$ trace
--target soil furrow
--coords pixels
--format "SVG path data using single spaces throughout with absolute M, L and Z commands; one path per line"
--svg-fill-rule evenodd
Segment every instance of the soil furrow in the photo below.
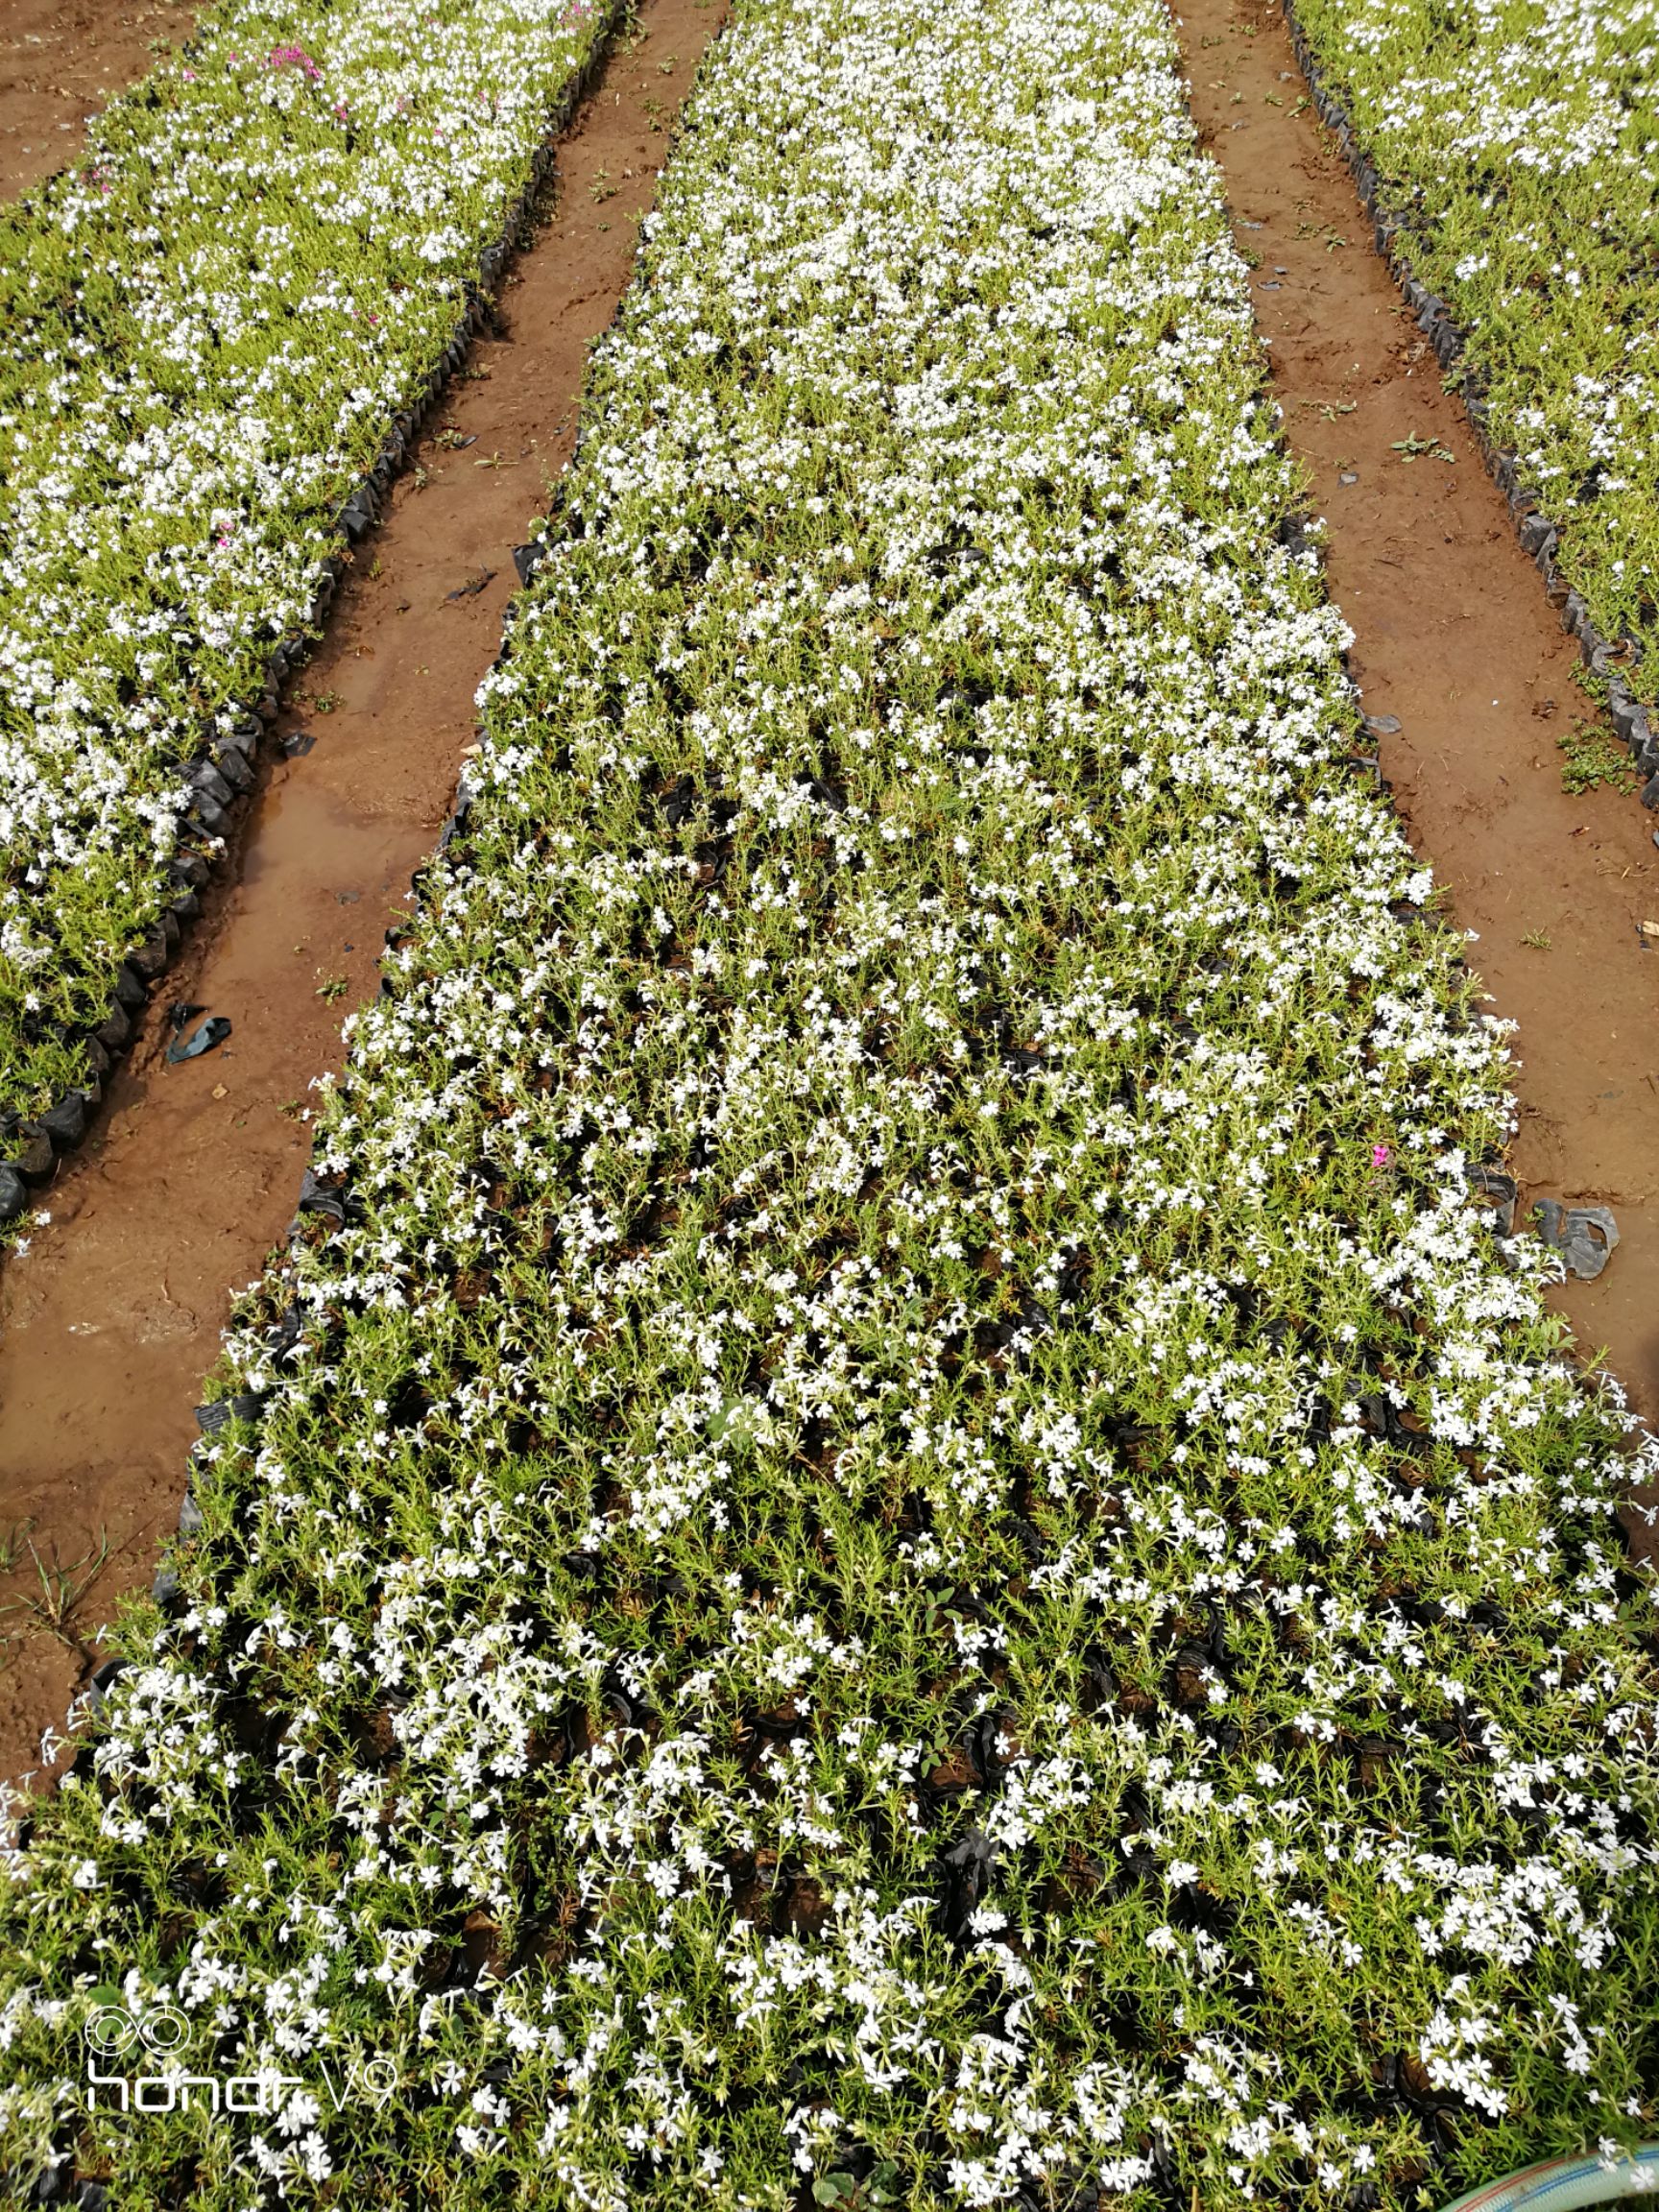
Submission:
M 1199 133 L 1222 169 L 1239 249 L 1254 262 L 1253 293 L 1289 443 L 1308 469 L 1314 508 L 1327 519 L 1329 586 L 1357 637 L 1349 660 L 1407 830 L 1447 894 L 1455 923 L 1479 934 L 1469 953 L 1496 1014 L 1515 1021 L 1520 1127 L 1509 1162 L 1521 1187 L 1517 1222 L 1545 1195 L 1614 1210 L 1622 1242 L 1597 1282 L 1567 1281 L 1551 1294 L 1587 1357 L 1599 1354 L 1646 1420 L 1659 1420 L 1659 1207 L 1652 1162 L 1659 1100 L 1653 1041 L 1659 1003 L 1659 867 L 1649 816 L 1605 785 L 1568 795 L 1561 741 L 1605 721 L 1577 685 L 1578 662 L 1474 446 L 1467 421 L 1380 256 L 1346 166 L 1315 117 L 1278 7 L 1260 0 L 1182 0 L 1176 12 Z
M 512 554 L 573 447 L 585 357 L 620 299 L 679 103 L 724 12 L 719 0 L 645 0 L 559 149 L 557 207 L 500 286 L 496 334 L 480 339 L 395 490 L 385 520 L 359 547 L 321 647 L 295 683 L 233 864 L 159 991 L 87 1147 L 38 1201 L 49 1217 L 0 1278 L 0 1535 L 12 1553 L 0 1592 L 11 1662 L 0 1674 L 0 1776 L 36 1767 L 42 1728 L 58 1726 L 118 1595 L 152 1575 L 158 1546 L 176 1523 L 203 1377 L 213 1362 L 231 1292 L 255 1275 L 292 1214 L 310 1143 L 311 1083 L 340 1061 L 340 1021 L 375 992 L 383 934 L 449 807 L 474 723 L 475 687 L 498 647 L 504 609 L 517 585 Z M 192 1000 L 233 1022 L 228 1042 L 198 1061 L 167 1066 L 168 1004 Z

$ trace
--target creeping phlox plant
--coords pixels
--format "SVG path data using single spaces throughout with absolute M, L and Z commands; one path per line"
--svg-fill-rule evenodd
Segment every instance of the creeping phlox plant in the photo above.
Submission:
M 620 322 L 598 349 L 581 451 L 484 704 L 488 733 L 468 829 L 437 860 L 331 1104 L 292 1255 L 240 1307 L 172 1599 L 141 1617 L 68 1787 L 31 1817 L 4 1908 L 7 2158 L 18 2186 L 108 2180 L 114 2203 L 647 2206 L 1410 2207 L 1530 2156 L 1640 2131 L 1654 2072 L 1653 1669 L 1613 1512 L 1619 1417 L 1576 1387 L 1528 1277 L 1501 1263 L 1468 1179 L 1503 1132 L 1503 1068 L 1396 822 L 1350 764 L 1342 630 L 1305 545 L 1214 176 L 1197 153 L 1158 0 L 742 0 L 702 80 Z M 108 2013 L 184 2025 L 149 2075 L 267 2081 L 264 2109 L 216 2112 L 200 2080 L 161 2114 L 89 2082 L 82 2038 Z
M 1633 693 L 1659 704 L 1659 19 L 1653 0 L 1616 0 L 1592 8 L 1568 0 L 1295 0 L 1295 13 L 1382 182 L 1382 197 L 1404 226 L 1398 242 L 1417 276 L 1446 301 L 1469 339 L 1465 364 L 1485 390 L 1494 442 L 1516 452 L 1521 481 L 1561 531 L 1555 560 L 1564 579 L 1580 592 L 1602 637 L 1636 645 L 1644 665 L 1623 671 Z
M 34 1115 L 85 1073 L 80 1040 L 106 1019 L 117 964 L 162 912 L 182 805 L 181 765 L 263 690 L 274 642 L 309 627 L 320 563 L 338 548 L 340 502 L 379 456 L 394 417 L 424 388 L 461 319 L 463 287 L 525 180 L 549 113 L 599 38 L 599 0 L 328 0 L 280 9 L 232 0 L 205 19 L 188 58 L 170 62 L 93 125 L 86 160 L 27 204 L 0 211 L 0 1113 Z

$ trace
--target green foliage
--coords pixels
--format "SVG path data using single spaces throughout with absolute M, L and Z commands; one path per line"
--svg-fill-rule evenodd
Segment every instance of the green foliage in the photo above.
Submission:
M 1571 728 L 1558 736 L 1555 744 L 1565 757 L 1561 772 L 1563 789 L 1574 797 L 1601 785 L 1625 794 L 1635 789 L 1640 781 L 1627 752 L 1594 724 L 1575 716 Z
M 23 203 L 0 213 L 0 1133 L 87 1076 L 82 1039 L 107 1019 L 117 967 L 179 893 L 168 867 L 179 849 L 209 850 L 208 826 L 180 828 L 183 766 L 261 697 L 274 647 L 314 635 L 321 565 L 342 546 L 342 501 L 380 458 L 396 416 L 422 398 L 464 318 L 467 288 L 528 175 L 547 119 L 599 37 L 600 12 L 587 0 L 537 12 L 498 0 L 307 0 L 274 12 L 264 0 L 226 0 L 204 16 L 188 58 L 172 59 L 93 122 L 84 161 Z
M 1399 245 L 1416 276 L 1448 304 L 1469 342 L 1456 374 L 1485 395 L 1494 442 L 1518 455 L 1522 484 L 1561 532 L 1555 562 L 1607 640 L 1630 639 L 1642 658 L 1624 678 L 1648 706 L 1659 705 L 1659 204 L 1653 150 L 1659 142 L 1659 89 L 1647 0 L 1619 0 L 1590 12 L 1567 0 L 1295 0 L 1295 13 L 1382 185 L 1382 201 L 1403 225 Z
M 54 2146 L 131 2206 L 242 2212 L 258 2190 L 323 2204 L 792 2212 L 800 2205 L 1417 2209 L 1526 2159 L 1649 2129 L 1656 2052 L 1652 1611 L 1629 1575 L 1613 1505 L 1631 1472 L 1616 1409 L 1580 1389 L 1525 1258 L 1495 1253 L 1468 1178 L 1503 1138 L 1503 1061 L 1399 824 L 1354 766 L 1342 628 L 1309 555 L 1214 175 L 1194 147 L 1161 0 L 740 0 L 692 105 L 623 313 L 596 352 L 581 445 L 485 699 L 466 827 L 435 858 L 326 1114 L 297 1243 L 239 1305 L 173 1601 L 136 1613 L 72 1783 L 36 1816 L 3 1900 L 6 2168 L 20 2198 Z M 110 1987 L 129 2016 L 177 2009 L 191 2058 L 281 2078 L 270 2115 L 122 2114 L 90 2098 L 84 2034 Z

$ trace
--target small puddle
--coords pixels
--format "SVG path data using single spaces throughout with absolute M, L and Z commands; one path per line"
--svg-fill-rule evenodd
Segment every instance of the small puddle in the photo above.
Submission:
M 584 363 L 630 276 L 638 219 L 650 206 L 673 114 L 724 12 L 709 0 L 645 0 L 559 149 L 558 200 L 550 220 L 502 280 L 497 335 L 478 341 L 397 484 L 387 519 L 360 547 L 320 652 L 298 675 L 277 733 L 314 739 L 291 759 L 270 742 L 236 865 L 209 894 L 185 952 L 165 977 L 85 1147 L 37 1202 L 51 1217 L 0 1275 L 0 1545 L 11 1540 L 10 1571 L 0 1574 L 0 1777 L 37 1767 L 42 1729 L 59 1727 L 118 1595 L 152 1576 L 158 1547 L 176 1526 L 203 1379 L 215 1360 L 231 1293 L 253 1280 L 291 1218 L 310 1147 L 311 1081 L 340 1062 L 342 1019 L 375 994 L 384 933 L 452 804 L 462 752 L 474 735 L 474 691 L 496 651 L 515 574 L 511 554 L 571 452 Z M 168 1004 L 192 1000 L 232 1022 L 229 1040 L 196 1061 L 167 1066 Z
M 1574 681 L 1579 659 L 1517 541 L 1502 496 L 1485 473 L 1460 405 L 1441 389 L 1439 366 L 1378 253 L 1345 163 L 1313 116 L 1279 8 L 1257 0 L 1181 0 L 1176 14 L 1196 125 L 1223 173 L 1238 247 L 1255 261 L 1253 294 L 1290 445 L 1309 469 L 1314 508 L 1328 519 L 1329 588 L 1358 637 L 1350 661 L 1368 714 L 1399 725 L 1380 738 L 1380 759 L 1415 847 L 1432 865 L 1458 925 L 1479 934 L 1469 954 L 1497 1014 L 1515 1020 L 1520 1127 L 1509 1163 L 1522 1188 L 1517 1221 L 1544 1195 L 1612 1208 L 1623 1239 L 1601 1277 L 1551 1291 L 1585 1358 L 1599 1354 L 1647 1422 L 1659 1426 L 1659 1210 L 1652 1166 L 1659 1118 L 1659 943 L 1646 950 L 1640 924 L 1659 921 L 1659 864 L 1649 817 L 1633 799 L 1601 788 L 1574 799 L 1563 790 L 1559 738 L 1596 711 Z

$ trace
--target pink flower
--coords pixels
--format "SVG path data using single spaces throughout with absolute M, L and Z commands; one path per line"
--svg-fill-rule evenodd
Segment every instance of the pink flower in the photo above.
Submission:
M 273 70 L 286 66 L 298 66 L 310 82 L 321 82 L 323 71 L 302 46 L 296 44 L 275 46 L 265 65 Z
M 1393 1157 L 1392 1148 L 1387 1144 L 1381 1142 L 1373 1145 L 1371 1154 L 1373 1166 L 1380 1169 L 1389 1166 Z

